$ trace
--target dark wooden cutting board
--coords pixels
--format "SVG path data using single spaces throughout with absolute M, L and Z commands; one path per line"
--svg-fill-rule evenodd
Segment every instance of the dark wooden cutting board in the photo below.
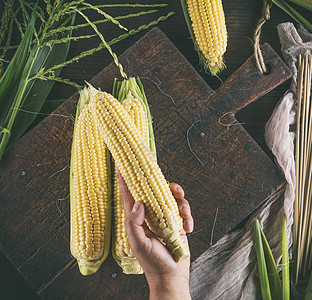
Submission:
M 213 222 L 218 209 L 218 215 L 214 231 L 213 242 L 218 240 L 277 190 L 281 188 L 284 180 L 278 169 L 235 119 L 235 113 L 289 78 L 290 73 L 287 67 L 268 44 L 262 47 L 266 63 L 270 65 L 271 73 L 265 76 L 259 75 L 253 56 L 215 92 L 205 82 L 160 30 L 153 29 L 121 56 L 120 60 L 129 76 L 140 76 L 144 85 L 153 117 L 159 163 L 167 179 L 181 184 L 191 205 L 195 223 L 194 233 L 189 236 L 192 261 L 210 246 Z M 144 275 L 124 275 L 110 255 L 96 274 L 86 277 L 81 276 L 69 250 L 69 167 L 74 115 L 78 96 L 77 92 L 59 108 L 7 150 L 0 165 L 0 248 L 42 299 L 142 299 L 148 296 L 148 288 Z M 93 85 L 107 91 L 111 91 L 114 78 L 120 76 L 113 62 L 90 81 Z

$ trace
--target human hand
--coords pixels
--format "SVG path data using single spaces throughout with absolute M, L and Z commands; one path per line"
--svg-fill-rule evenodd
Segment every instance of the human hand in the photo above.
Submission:
M 178 262 L 174 260 L 171 254 L 160 240 L 149 230 L 144 222 L 145 216 L 144 204 L 141 202 L 135 202 L 123 179 L 117 169 L 119 184 L 121 190 L 126 219 L 125 224 L 130 246 L 135 256 L 141 264 L 150 287 L 150 299 L 190 299 L 189 288 L 189 275 L 190 259 L 189 257 Z M 193 228 L 193 219 L 188 201 L 184 197 L 184 190 L 177 184 L 171 182 L 169 186 L 177 202 L 180 213 L 183 219 L 183 231 L 181 235 L 188 248 L 186 233 L 192 232 Z

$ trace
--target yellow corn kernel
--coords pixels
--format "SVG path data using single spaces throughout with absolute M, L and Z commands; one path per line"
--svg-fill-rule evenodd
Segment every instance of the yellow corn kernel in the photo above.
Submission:
M 178 206 L 162 173 L 154 158 L 153 154 L 140 137 L 140 133 L 131 120 L 129 115 L 118 101 L 112 96 L 104 92 L 101 92 L 92 98 L 90 104 L 92 108 L 92 113 L 100 129 L 103 138 L 115 161 L 115 163 L 120 171 L 135 201 L 141 201 L 152 209 L 146 211 L 146 221 L 150 229 L 161 238 L 162 238 L 175 259 L 179 260 L 189 255 L 189 252 L 180 235 L 182 228 L 182 219 L 179 214 Z M 164 216 L 160 219 L 156 216 L 160 214 Z
M 227 34 L 224 11 L 223 10 L 222 0 L 186 0 L 188 11 L 196 41 L 196 43 L 206 59 L 206 66 L 212 74 L 216 74 L 224 68 L 223 55 L 225 53 L 227 45 Z
M 122 101 L 122 105 L 128 113 L 130 116 L 136 127 L 140 132 L 140 136 L 141 136 L 143 142 L 145 142 L 147 146 L 149 142 L 148 125 L 146 116 L 146 112 L 143 106 L 139 100 L 132 97 L 130 97 Z

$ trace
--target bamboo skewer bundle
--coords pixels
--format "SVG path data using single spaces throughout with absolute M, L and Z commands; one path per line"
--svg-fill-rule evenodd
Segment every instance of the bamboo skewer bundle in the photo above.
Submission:
M 296 181 L 296 190 L 294 208 L 293 243 L 295 266 L 294 271 L 295 283 L 297 283 L 300 274 L 306 275 L 307 270 L 311 268 L 311 258 L 312 220 L 312 207 L 311 203 L 312 195 L 312 149 L 311 145 L 312 141 L 312 113 L 311 90 L 311 84 L 312 62 L 311 56 L 306 55 L 303 59 L 299 54 L 298 63 L 297 94 L 297 130 L 295 167 Z

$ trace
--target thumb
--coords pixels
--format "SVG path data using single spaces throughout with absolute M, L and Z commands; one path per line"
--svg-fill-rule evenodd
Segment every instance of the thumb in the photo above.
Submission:
M 125 222 L 125 226 L 131 248 L 134 253 L 137 252 L 140 248 L 144 247 L 144 246 L 148 239 L 145 234 L 145 232 L 143 226 L 142 226 L 144 222 L 145 216 L 144 206 L 142 202 L 135 202 L 133 206 L 132 211 L 128 213 Z

